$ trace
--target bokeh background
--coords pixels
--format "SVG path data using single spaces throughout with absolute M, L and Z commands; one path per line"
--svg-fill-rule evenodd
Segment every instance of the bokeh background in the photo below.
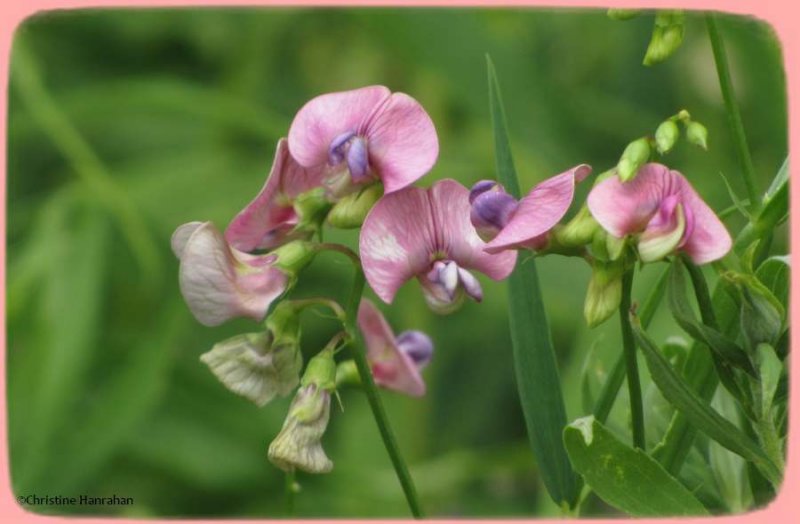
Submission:
M 268 171 L 277 139 L 285 134 L 296 110 L 314 95 L 377 83 L 411 94 L 423 104 L 436 123 L 442 148 L 437 166 L 420 184 L 451 176 L 467 185 L 493 175 L 493 146 L 488 110 L 485 53 L 490 53 L 497 67 L 508 115 L 514 153 L 523 188 L 583 161 L 601 172 L 612 166 L 628 141 L 653 132 L 658 123 L 684 107 L 709 129 L 709 152 L 681 142 L 665 161 L 685 173 L 715 210 L 732 205 L 720 173 L 744 194 L 702 17 L 689 15 L 684 46 L 666 63 L 650 68 L 641 65 L 654 17 L 649 14 L 625 23 L 609 20 L 602 11 L 435 9 L 272 9 L 118 10 L 47 12 L 26 20 L 15 36 L 9 95 L 7 253 L 8 401 L 11 472 L 15 494 L 133 496 L 133 507 L 37 507 L 40 512 L 165 516 L 283 517 L 284 476 L 266 460 L 266 447 L 282 425 L 289 399 L 278 400 L 261 409 L 224 389 L 197 358 L 217 341 L 257 326 L 241 319 L 217 328 L 204 328 L 191 317 L 177 289 L 177 263 L 169 248 L 169 237 L 179 223 L 210 219 L 222 227 L 258 192 Z M 430 393 L 421 400 L 384 393 L 384 400 L 428 514 L 439 516 L 547 516 L 559 512 L 542 487 L 527 442 L 515 387 L 506 312 L 505 285 L 484 280 L 485 300 L 442 318 L 428 312 L 417 284 L 404 286 L 393 306 L 383 308 L 396 331 L 413 328 L 429 331 L 437 346 L 433 362 L 425 372 Z M 408 517 L 404 500 L 362 393 L 343 391 L 344 412 L 334 409 L 324 445 L 336 468 L 326 476 L 299 475 L 298 516 Z M 786 94 L 780 47 L 769 27 L 752 19 L 722 18 L 736 89 L 762 190 L 777 170 L 787 153 Z M 584 369 L 593 392 L 620 350 L 616 318 L 593 330 L 586 329 L 581 312 L 590 270 L 582 261 L 553 256 L 540 260 L 540 274 L 571 420 L 589 412 L 581 394 Z M 351 274 L 347 262 L 328 254 L 320 256 L 304 275 L 294 295 L 346 298 Z M 303 345 L 307 356 L 321 347 L 336 328 L 328 318 L 306 315 Z M 682 475 L 713 493 L 715 478 L 690 460 Z M 651 329 L 658 341 L 680 333 L 661 310 Z M 626 432 L 626 395 L 622 388 L 611 424 Z M 644 297 L 657 271 L 647 267 L 635 283 L 635 297 Z M 329 233 L 327 238 L 355 245 L 356 231 Z M 656 409 L 648 411 L 648 428 L 665 422 Z M 586 507 L 597 515 L 612 510 L 591 499 Z M 734 234 L 743 224 L 735 213 L 725 220 Z M 649 406 L 658 407 L 658 397 L 645 380 Z M 774 244 L 774 253 L 786 253 L 785 234 Z M 579 188 L 579 203 L 590 187 Z

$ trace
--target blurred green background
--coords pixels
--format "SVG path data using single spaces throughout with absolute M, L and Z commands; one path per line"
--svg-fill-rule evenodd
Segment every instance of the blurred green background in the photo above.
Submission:
M 493 175 L 493 149 L 487 98 L 485 52 L 494 58 L 503 91 L 517 166 L 524 188 L 581 162 L 590 163 L 598 174 L 614 165 L 626 142 L 654 131 L 659 122 L 684 107 L 710 130 L 708 153 L 681 142 L 665 161 L 686 174 L 715 210 L 731 206 L 720 172 L 744 195 L 703 20 L 699 15 L 688 15 L 685 43 L 673 58 L 651 69 L 641 65 L 654 16 L 614 22 L 601 11 L 434 9 L 197 9 L 46 12 L 27 20 L 15 35 L 9 99 L 7 252 L 8 404 L 12 480 L 16 494 L 133 496 L 134 507 L 37 507 L 38 512 L 174 516 L 283 517 L 283 474 L 266 460 L 266 448 L 281 426 L 290 399 L 278 400 L 261 409 L 224 389 L 197 358 L 217 341 L 257 326 L 241 319 L 217 328 L 202 327 L 190 315 L 177 289 L 177 265 L 168 238 L 179 223 L 211 219 L 221 228 L 258 192 L 269 169 L 276 140 L 285 135 L 295 111 L 313 95 L 375 84 L 411 94 L 431 113 L 442 145 L 438 165 L 420 184 L 450 176 L 467 185 Z M 389 413 L 428 514 L 442 516 L 544 516 L 558 513 L 541 485 L 527 442 L 514 382 L 503 285 L 484 280 L 485 300 L 442 318 L 428 312 L 417 284 L 405 285 L 392 308 L 383 308 L 396 331 L 413 328 L 429 331 L 437 346 L 434 361 L 424 373 L 430 390 L 423 400 L 383 394 Z M 323 445 L 336 466 L 329 476 L 299 475 L 298 516 L 408 517 L 404 500 L 362 393 L 343 391 L 344 413 L 335 408 Z M 785 80 L 778 42 L 768 27 L 748 18 L 724 18 L 720 26 L 727 41 L 736 88 L 762 191 L 779 167 L 787 152 Z M 540 271 L 571 420 L 588 413 L 581 400 L 581 372 L 587 362 L 594 391 L 620 350 L 616 318 L 593 330 L 586 329 L 581 312 L 590 270 L 582 261 L 553 256 L 540 260 Z M 352 271 L 339 256 L 324 254 L 306 271 L 294 295 L 345 298 Z M 307 314 L 303 342 L 306 356 L 321 347 L 335 330 L 333 321 Z M 651 327 L 657 341 L 679 333 L 662 309 Z M 613 426 L 626 432 L 627 408 L 624 387 L 611 418 Z M 635 298 L 643 297 L 658 270 L 647 267 L 635 283 Z M 714 481 L 689 463 L 684 473 L 711 490 Z M 663 419 L 655 408 L 647 414 L 650 439 L 655 439 Z M 328 233 L 327 238 L 355 245 L 356 231 Z M 735 214 L 726 221 L 734 235 L 743 223 Z M 611 511 L 595 500 L 588 505 L 597 515 Z M 649 406 L 658 406 L 657 396 L 645 381 Z M 785 234 L 772 249 L 786 252 Z M 579 203 L 591 184 L 579 187 Z

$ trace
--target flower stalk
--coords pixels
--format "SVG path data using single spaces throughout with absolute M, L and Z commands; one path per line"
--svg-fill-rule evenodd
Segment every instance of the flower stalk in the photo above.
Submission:
M 645 449 L 645 434 L 642 395 L 636 352 L 636 347 L 629 316 L 631 308 L 631 295 L 633 276 L 633 269 L 629 269 L 623 276 L 622 285 L 622 298 L 619 309 L 621 330 L 626 366 L 627 379 L 630 401 L 631 416 L 633 439 L 633 444 L 635 448 Z

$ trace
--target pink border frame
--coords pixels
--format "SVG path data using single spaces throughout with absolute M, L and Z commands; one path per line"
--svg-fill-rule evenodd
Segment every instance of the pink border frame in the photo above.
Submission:
M 265 6 L 428 6 L 543 7 L 627 7 L 711 9 L 758 17 L 772 26 L 781 41 L 787 80 L 789 119 L 789 145 L 792 158 L 800 149 L 800 134 L 797 126 L 800 121 L 800 110 L 794 100 L 800 95 L 800 33 L 794 25 L 800 22 L 800 3 L 793 4 L 795 0 L 583 0 L 502 0 L 494 2 L 490 0 L 412 0 L 398 1 L 376 0 L 302 0 L 298 1 L 240 0 L 236 1 L 212 0 L 127 0 L 122 2 L 111 0 L 0 0 L 0 68 L 3 90 L 0 106 L 0 140 L 6 145 L 6 130 L 10 52 L 14 31 L 25 18 L 43 10 L 97 7 Z M 644 523 L 671 521 L 695 523 L 714 521 L 723 524 L 736 524 L 768 522 L 778 524 L 800 522 L 800 497 L 795 498 L 791 495 L 800 493 L 800 436 L 796 428 L 800 426 L 800 411 L 796 407 L 800 397 L 800 381 L 794 378 L 790 382 L 791 409 L 789 414 L 790 440 L 785 482 L 776 500 L 765 509 L 738 516 L 680 519 L 640 519 Z M 62 517 L 47 517 L 28 512 L 14 500 L 9 477 L 6 403 L 4 398 L 0 410 L 0 512 L 3 522 L 41 523 L 66 520 Z M 798 228 L 800 217 L 795 211 L 800 204 L 800 185 L 791 183 L 791 256 L 793 269 L 799 266 L 800 256 L 794 249 L 800 236 Z M 0 160 L 2 164 L 0 229 L 3 233 L 0 248 L 0 262 L 5 269 L 6 256 L 6 147 L 1 147 Z M 0 363 L 0 391 L 6 392 L 5 356 L 6 342 L 5 336 L 2 341 L 2 359 Z M 800 281 L 793 270 L 790 297 L 793 306 L 800 297 Z M 120 519 L 69 518 L 77 524 L 110 521 Z M 800 359 L 794 358 L 791 367 L 792 378 L 800 376 Z M 5 298 L 0 308 L 0 325 L 5 333 Z M 800 310 L 792 307 L 790 311 L 792 323 L 800 319 Z M 150 523 L 156 520 L 126 519 L 129 523 Z M 631 519 L 609 519 L 596 522 L 627 522 Z M 5 291 L 5 270 L 0 278 L 0 287 Z M 218 520 L 192 520 L 199 523 L 222 522 Z M 558 522 L 552 519 L 536 519 L 537 522 Z M 496 519 L 489 522 L 514 522 Z M 793 351 L 799 350 L 792 339 Z M 390 522 L 383 520 L 372 520 L 372 522 Z

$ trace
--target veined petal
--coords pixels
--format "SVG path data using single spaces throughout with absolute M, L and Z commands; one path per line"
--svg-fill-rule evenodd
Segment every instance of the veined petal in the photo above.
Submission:
M 437 133 L 430 117 L 417 101 L 404 93 L 394 93 L 369 122 L 366 127 L 365 132 L 368 142 L 370 163 L 383 182 L 385 193 L 391 193 L 411 184 L 428 172 L 437 160 L 439 150 Z
M 328 163 L 329 147 L 333 140 L 348 131 L 358 131 L 374 112 L 390 95 L 389 89 L 383 86 L 370 86 L 354 90 L 331 93 L 318 96 L 309 101 L 300 109 L 291 125 L 288 135 L 288 143 L 291 154 L 298 163 L 305 167 L 319 166 Z
M 225 239 L 236 249 L 246 252 L 273 247 L 281 243 L 296 224 L 297 219 L 291 200 L 299 194 L 322 184 L 322 169 L 318 168 L 304 169 L 289 155 L 288 142 L 282 138 L 278 142 L 271 170 L 263 187 L 259 193 L 231 222 L 225 232 Z
M 422 396 L 425 392 L 425 384 L 421 377 L 417 366 L 409 355 L 400 350 L 392 330 L 379 310 L 369 300 L 362 300 L 358 311 L 358 323 L 365 340 L 367 355 L 375 382 L 379 386 L 412 396 Z
M 644 230 L 653 215 L 658 209 L 662 200 L 670 195 L 681 193 L 684 185 L 688 185 L 683 177 L 669 170 L 666 166 L 650 162 L 641 168 L 635 178 L 627 182 L 621 182 L 618 176 L 612 176 L 596 185 L 588 195 L 587 204 L 591 213 L 604 229 L 616 237 L 621 237 Z
M 516 261 L 516 251 L 506 251 L 496 254 L 487 253 L 484 249 L 487 245 L 478 235 L 470 220 L 471 206 L 469 202 L 469 190 L 455 180 L 445 179 L 434 184 L 428 191 L 435 230 L 434 234 L 436 251 L 443 254 L 442 258 L 453 260 L 462 268 L 478 270 L 495 280 L 503 280 L 513 271 Z
M 178 259 L 181 259 L 186 244 L 191 236 L 198 228 L 205 223 L 198 221 L 194 221 L 181 225 L 176 229 L 171 238 L 171 248 Z
M 374 291 L 384 302 L 391 303 L 397 291 L 405 281 L 428 269 L 430 262 L 430 256 L 434 249 L 434 228 L 430 210 L 430 205 L 426 191 L 420 188 L 408 187 L 403 190 L 383 196 L 373 207 L 367 216 L 361 230 L 359 244 L 360 254 L 366 279 Z M 468 209 L 465 219 L 468 223 Z
M 509 249 L 521 247 L 552 229 L 564 216 L 572 203 L 576 183 L 584 179 L 591 171 L 591 167 L 586 164 L 582 164 L 544 181 L 537 185 L 524 197 L 520 201 L 516 209 L 508 222 L 491 242 L 487 244 L 486 251 L 490 253 L 497 253 Z
M 210 326 L 218 325 L 233 317 L 244 316 L 259 320 L 263 318 L 271 302 L 285 291 L 288 279 L 285 274 L 271 265 L 275 258 L 271 255 L 250 255 L 232 250 L 225 241 L 222 235 L 210 221 L 196 228 L 183 247 L 179 275 L 179 280 L 181 291 L 190 309 L 200 323 Z

